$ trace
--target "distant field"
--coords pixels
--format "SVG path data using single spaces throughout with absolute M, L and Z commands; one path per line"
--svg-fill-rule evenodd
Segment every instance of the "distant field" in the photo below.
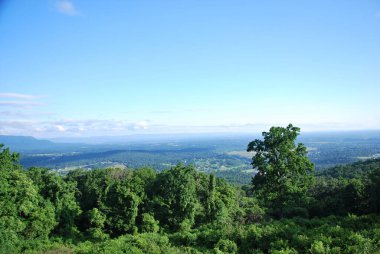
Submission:
M 217 176 L 225 178 L 234 183 L 249 183 L 255 172 L 250 164 L 254 153 L 245 152 L 247 144 L 253 139 L 247 136 L 233 137 L 207 137 L 175 139 L 166 142 L 157 140 L 129 143 L 88 145 L 90 144 L 65 144 L 42 141 L 29 138 L 13 144 L 9 142 L 9 138 L 1 140 L 0 135 L 0 143 L 4 143 L 14 151 L 21 153 L 21 164 L 26 167 L 37 166 L 51 168 L 63 174 L 78 167 L 90 170 L 95 168 L 118 167 L 136 168 L 148 166 L 160 171 L 168 169 L 178 163 L 193 164 L 200 172 L 215 172 Z M 307 146 L 309 159 L 314 163 L 316 170 L 338 165 L 350 163 L 362 160 L 380 157 L 380 136 L 367 136 L 362 133 L 356 135 L 343 133 L 339 135 L 330 135 L 322 134 L 318 136 L 314 135 L 301 137 L 300 141 Z M 23 144 L 28 142 L 28 146 L 24 147 Z
M 231 155 L 235 155 L 246 158 L 250 159 L 254 156 L 254 152 L 238 151 L 229 151 L 231 152 L 226 152 L 226 154 Z
M 356 157 L 360 160 L 362 160 L 375 159 L 380 158 L 380 154 L 374 154 L 370 156 L 366 156 Z

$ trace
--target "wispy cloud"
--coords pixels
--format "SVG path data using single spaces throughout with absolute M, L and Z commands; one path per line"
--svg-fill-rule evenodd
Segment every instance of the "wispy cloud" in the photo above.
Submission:
M 40 112 L 28 111 L 22 110 L 25 108 L 17 108 L 17 110 L 10 108 L 12 109 L 0 111 L 0 118 L 17 119 L 33 118 L 44 117 L 53 117 L 55 114 L 52 112 L 44 111 Z
M 7 92 L 0 92 L 0 106 L 2 107 L 6 107 L 10 109 L 30 108 L 32 107 L 39 106 L 44 105 L 38 101 L 38 100 L 43 97 L 39 96 L 30 94 L 17 93 Z
M 0 101 L 0 106 L 14 107 L 19 108 L 23 108 L 35 106 L 39 106 L 43 104 L 41 103 L 40 103 L 32 101 Z
M 27 94 L 15 93 L 0 93 L 0 98 L 5 98 L 22 99 L 35 99 L 39 98 L 39 96 Z
M 58 11 L 66 15 L 73 16 L 78 15 L 79 13 L 72 2 L 68 0 L 59 0 L 55 2 L 55 6 Z
M 257 134 L 268 130 L 272 126 L 285 126 L 289 123 L 247 123 L 241 124 L 209 125 L 194 125 L 190 126 L 184 125 L 174 125 L 153 123 L 148 120 L 135 121 L 102 119 L 67 119 L 45 120 L 40 121 L 36 120 L 26 120 L 25 118 L 17 120 L 8 120 L 0 117 L 0 134 L 7 135 L 27 135 L 44 138 L 65 137 L 85 137 L 108 136 L 121 136 L 135 134 L 180 134 L 211 133 L 217 134 L 220 133 L 241 133 Z M 302 132 L 319 131 L 330 130 L 328 131 L 339 130 L 374 129 L 379 124 L 377 123 L 371 126 L 350 125 L 350 129 L 341 123 L 337 122 L 315 123 L 300 123 L 294 122 L 295 126 L 301 127 Z
M 102 120 L 90 119 L 86 120 L 72 119 L 63 119 L 65 120 L 42 121 L 12 120 L 0 120 L 0 133 L 8 135 L 29 135 L 43 137 L 75 136 L 88 136 L 111 135 L 121 135 L 144 132 L 149 131 L 152 126 L 148 120 L 143 120 L 134 122 L 130 122 L 122 120 Z
M 172 112 L 168 110 L 167 110 L 154 110 L 149 112 L 152 114 L 168 114 Z

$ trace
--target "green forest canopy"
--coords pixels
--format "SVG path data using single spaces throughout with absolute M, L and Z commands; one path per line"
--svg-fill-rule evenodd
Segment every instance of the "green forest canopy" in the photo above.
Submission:
M 77 169 L 62 177 L 49 169 L 33 167 L 25 170 L 20 165 L 18 155 L 1 146 L 0 161 L 0 253 L 38 253 L 49 251 L 56 253 L 273 253 L 380 253 L 380 160 L 373 160 L 332 168 L 316 174 L 312 173 L 312 164 L 307 160 L 305 146 L 294 143 L 300 130 L 290 124 L 287 128 L 275 127 L 263 133 L 263 140 L 254 140 L 248 145 L 248 149 L 256 152 L 251 164 L 260 172 L 253 179 L 251 186 L 236 187 L 214 175 L 199 172 L 192 166 L 181 164 L 158 173 L 151 168 L 127 169 L 99 169 L 88 171 Z

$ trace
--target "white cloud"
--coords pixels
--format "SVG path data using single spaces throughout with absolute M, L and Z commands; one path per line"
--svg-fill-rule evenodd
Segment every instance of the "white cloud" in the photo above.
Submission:
M 0 111 L 0 117 L 24 117 L 27 115 L 24 112 L 11 110 L 3 110 L 5 111 Z
M 54 127 L 60 132 L 65 132 L 66 130 L 66 128 L 64 126 L 60 125 L 55 125 Z
M 74 5 L 71 1 L 67 0 L 60 0 L 55 3 L 55 5 L 56 9 L 60 12 L 67 15 L 74 16 L 79 14 Z
M 85 120 L 69 119 L 50 121 L 36 121 L 14 120 L 4 120 L 0 120 L 0 133 L 8 135 L 28 135 L 40 137 L 78 136 L 94 136 L 117 135 L 125 135 L 139 133 L 144 133 L 150 129 L 150 125 L 148 120 L 144 120 L 135 122 L 131 122 L 120 120 L 103 120 L 91 119 Z
M 149 121 L 143 120 L 145 121 L 140 121 L 134 124 L 133 129 L 140 130 L 144 130 L 148 129 L 150 124 L 149 125 Z
M 29 94 L 15 93 L 0 92 L 0 106 L 4 107 L 13 108 L 25 108 L 43 105 L 39 102 L 34 101 L 42 97 L 34 95 Z
M 34 106 L 38 106 L 42 105 L 41 103 L 30 101 L 0 101 L 0 106 L 14 107 L 19 108 L 24 108 Z
M 42 121 L 30 120 L 8 120 L 0 118 L 0 134 L 7 135 L 22 135 L 33 136 L 41 138 L 70 137 L 85 137 L 108 136 L 119 136 L 135 134 L 162 134 L 189 133 L 248 133 L 255 134 L 268 130 L 272 126 L 285 126 L 289 123 L 245 123 L 241 124 L 209 125 L 179 125 L 155 124 L 148 120 L 142 120 L 134 122 L 123 120 L 89 119 L 85 120 L 75 119 L 49 120 Z M 379 119 L 370 126 L 363 126 L 352 124 L 349 129 L 342 123 L 337 122 L 313 123 L 306 123 L 294 122 L 294 125 L 300 127 L 302 132 L 331 130 L 344 130 L 377 129 Z
M 38 96 L 28 94 L 12 93 L 0 93 L 0 98 L 5 98 L 22 99 L 37 99 L 40 97 Z

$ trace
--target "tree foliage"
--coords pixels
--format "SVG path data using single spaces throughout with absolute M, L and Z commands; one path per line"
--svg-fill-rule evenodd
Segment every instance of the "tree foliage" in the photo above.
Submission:
M 23 241 L 33 239 L 47 239 L 49 235 L 57 223 L 55 220 L 55 211 L 54 207 L 50 201 L 44 199 L 38 192 L 38 188 L 21 168 L 18 164 L 18 155 L 9 151 L 9 149 L 3 149 L 0 155 L 0 244 L 0 252 L 6 252 L 18 250 Z
M 360 162 L 351 165 L 335 167 L 316 174 L 315 184 L 313 184 L 312 164 L 307 160 L 305 147 L 295 142 L 300 130 L 290 125 L 286 128 L 276 127 L 264 134 L 264 140 L 256 140 L 250 143 L 248 149 L 256 152 L 252 163 L 259 173 L 253 179 L 253 189 L 247 186 L 235 186 L 217 177 L 199 172 L 193 166 L 180 164 L 158 173 L 151 168 L 129 169 L 114 168 L 90 170 L 77 169 L 64 176 L 45 168 L 23 169 L 18 162 L 18 155 L 5 148 L 0 151 L 0 253 L 295 253 L 379 253 L 380 247 L 380 159 Z
M 301 129 L 290 124 L 286 127 L 274 127 L 270 128 L 269 132 L 262 132 L 263 140 L 256 139 L 248 144 L 247 151 L 255 153 L 252 159 L 252 165 L 258 171 L 252 181 L 254 191 L 257 196 L 264 201 L 267 206 L 273 209 L 273 213 L 281 217 L 289 213 L 295 212 L 295 208 L 304 206 L 307 201 L 306 193 L 312 181 L 313 165 L 307 157 L 307 148 L 301 143 L 296 144 L 296 139 Z

